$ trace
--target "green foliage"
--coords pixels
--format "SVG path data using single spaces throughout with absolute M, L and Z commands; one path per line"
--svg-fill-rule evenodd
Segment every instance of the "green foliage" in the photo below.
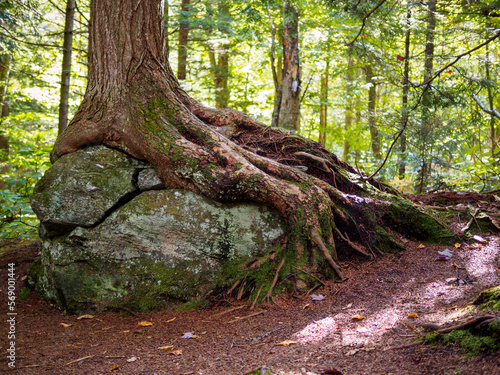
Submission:
M 54 130 L 55 126 L 53 118 L 32 113 L 27 113 L 16 116 L 5 118 L 2 123 L 10 148 L 7 158 L 3 165 L 7 171 L 0 177 L 4 182 L 4 189 L 0 191 L 0 226 L 1 230 L 0 238 L 30 238 L 36 236 L 38 221 L 30 206 L 29 198 L 37 181 L 41 178 L 42 174 L 50 165 L 48 156 L 55 138 Z
M 443 335 L 442 339 L 443 343 L 448 345 L 457 344 L 463 349 L 463 351 L 475 356 L 479 354 L 483 351 L 488 349 L 495 350 L 500 349 L 500 345 L 498 345 L 498 340 L 490 336 L 473 335 L 470 331 L 466 330 L 455 330 L 447 334 Z
M 20 292 L 18 297 L 18 301 L 21 301 L 28 297 L 30 294 L 30 289 L 26 287 L 23 287 Z

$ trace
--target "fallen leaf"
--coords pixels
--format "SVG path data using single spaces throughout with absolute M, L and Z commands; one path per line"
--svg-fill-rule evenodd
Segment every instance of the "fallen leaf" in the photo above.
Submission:
M 407 315 L 409 316 L 408 317 L 412 318 L 416 318 L 419 316 L 415 313 L 411 313 Z
M 151 326 L 153 325 L 153 323 L 148 321 L 141 321 L 143 322 L 139 322 L 138 325 L 142 327 Z
M 170 323 L 176 320 L 176 317 L 173 318 L 166 321 L 168 323 Z
M 365 317 L 360 315 L 356 315 L 352 317 L 353 322 L 354 321 L 361 320 L 365 319 Z
M 486 240 L 482 237 L 478 235 L 474 235 L 473 238 L 475 240 L 482 243 L 486 243 Z
M 23 281 L 27 279 L 27 275 L 23 276 L 22 276 L 20 280 Z
M 182 350 L 180 349 L 176 349 L 178 350 L 174 350 L 169 353 L 170 354 L 177 356 L 181 355 L 182 354 Z
M 324 296 L 320 294 L 316 295 L 317 294 L 312 294 L 311 297 L 312 300 L 315 301 L 320 301 L 325 299 L 325 297 Z
M 163 346 L 158 348 L 158 349 L 163 350 L 170 350 L 174 349 L 174 346 L 173 345 L 169 345 L 167 346 Z
M 343 308 L 343 309 L 347 309 L 352 307 L 352 303 L 350 303 L 344 307 Z
M 128 362 L 134 362 L 138 360 L 138 358 L 136 357 L 132 357 L 126 360 Z
M 194 336 L 192 332 L 187 332 L 185 333 L 180 337 L 184 339 L 189 339 L 193 337 Z
M 112 371 L 117 371 L 119 367 L 118 365 L 113 365 L 111 368 Z
M 127 333 L 131 331 L 129 330 L 125 330 L 121 331 L 123 333 Z
M 461 246 L 461 244 L 459 243 L 455 243 L 454 247 L 455 245 L 455 248 L 460 248 Z
M 422 249 L 426 247 L 422 244 L 419 244 L 417 247 L 417 249 Z
M 311 308 L 311 304 L 307 304 L 302 308 L 304 309 Z
M 89 314 L 85 314 L 85 315 L 80 316 L 76 319 L 79 320 L 86 319 L 90 319 L 94 318 L 94 316 Z
M 60 323 L 63 327 L 68 328 L 66 327 L 71 327 L 72 325 L 73 324 Z
M 478 248 L 482 248 L 482 245 L 477 243 L 476 244 L 475 242 L 474 247 Z
M 297 341 L 290 340 L 286 340 L 284 341 L 275 345 L 280 346 L 288 346 L 294 344 L 298 343 L 297 342 Z

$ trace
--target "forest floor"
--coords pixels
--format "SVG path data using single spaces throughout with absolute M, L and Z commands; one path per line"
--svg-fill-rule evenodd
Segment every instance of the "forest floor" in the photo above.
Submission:
M 242 375 L 266 366 L 276 374 L 397 374 L 500 374 L 500 352 L 487 352 L 474 356 L 465 353 L 458 347 L 441 344 L 408 346 L 423 334 L 427 323 L 435 323 L 443 327 L 456 325 L 471 317 L 485 314 L 471 304 L 481 291 L 500 284 L 500 236 L 484 233 L 485 244 L 472 240 L 460 242 L 460 246 L 421 246 L 419 242 L 406 241 L 406 250 L 393 254 L 389 254 L 372 261 L 351 260 L 341 263 L 348 279 L 341 283 L 330 282 L 311 293 L 286 294 L 275 298 L 274 304 L 265 304 L 250 310 L 243 301 L 230 300 L 224 304 L 196 311 L 175 312 L 175 305 L 166 305 L 165 311 L 132 315 L 123 311 L 102 313 L 93 317 L 69 316 L 43 300 L 34 292 L 16 303 L 15 343 L 16 347 L 15 369 L 8 368 L 7 347 L 7 296 L 8 263 L 16 263 L 17 296 L 22 295 L 23 281 L 32 261 L 39 256 L 40 242 L 25 244 L 15 241 L 0 243 L 0 312 L 3 322 L 0 326 L 0 372 L 16 374 L 194 374 L 229 374 Z M 454 252 L 450 260 L 437 261 L 438 252 L 447 248 Z M 311 298 L 312 294 L 324 296 L 323 300 L 316 301 Z M 141 327 L 139 322 L 149 322 L 153 325 Z

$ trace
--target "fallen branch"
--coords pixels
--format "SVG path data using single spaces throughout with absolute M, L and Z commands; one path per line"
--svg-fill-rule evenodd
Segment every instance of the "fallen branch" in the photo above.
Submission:
M 263 310 L 243 317 L 238 317 L 234 318 L 234 320 L 227 322 L 229 324 L 237 322 L 255 316 L 262 314 L 266 311 Z
M 497 317 L 493 315 L 483 315 L 485 316 L 481 316 L 470 319 L 467 321 L 461 324 L 451 327 L 446 328 L 436 331 L 438 333 L 442 334 L 451 332 L 455 330 L 467 328 L 478 324 L 484 321 L 485 320 L 494 319 Z
M 272 283 L 267 293 L 265 298 L 268 300 L 270 300 L 272 296 L 272 292 L 275 285 L 276 285 L 278 278 L 280 269 L 281 269 L 285 261 L 284 257 L 277 269 Z
M 245 305 L 241 305 L 222 312 L 216 314 L 210 317 L 211 319 L 216 317 L 221 316 L 228 313 L 241 309 L 245 307 Z
M 253 309 L 255 306 L 257 302 L 260 295 L 261 291 L 263 287 L 263 284 L 262 284 L 259 289 L 255 299 L 252 304 L 250 308 L 250 310 L 254 310 Z
M 83 361 L 83 360 L 91 358 L 95 356 L 96 355 L 90 355 L 88 356 L 76 359 L 67 363 L 66 365 L 69 365 L 76 362 Z

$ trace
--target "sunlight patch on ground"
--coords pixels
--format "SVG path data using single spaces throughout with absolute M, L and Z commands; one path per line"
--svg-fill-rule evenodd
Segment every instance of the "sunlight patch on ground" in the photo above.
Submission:
M 301 343 L 316 343 L 334 335 L 338 333 L 338 327 L 336 321 L 333 317 L 329 316 L 320 320 L 312 322 L 300 331 L 295 334 L 295 337 L 297 337 Z

